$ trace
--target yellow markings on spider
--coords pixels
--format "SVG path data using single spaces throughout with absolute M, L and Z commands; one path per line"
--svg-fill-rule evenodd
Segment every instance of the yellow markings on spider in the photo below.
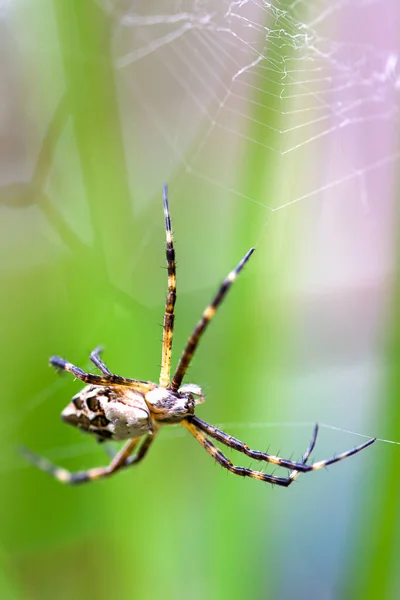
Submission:
M 204 401 L 204 395 L 200 386 L 182 382 L 202 336 L 233 283 L 253 253 L 255 248 L 250 249 L 235 268 L 226 277 L 189 337 L 171 380 L 170 379 L 176 296 L 176 275 L 175 254 L 166 185 L 164 186 L 163 197 L 166 238 L 166 254 L 168 274 L 168 293 L 166 301 L 163 326 L 162 359 L 159 383 L 128 378 L 113 374 L 100 358 L 101 347 L 97 347 L 89 357 L 101 374 L 92 374 L 55 355 L 50 360 L 50 364 L 58 370 L 67 371 L 88 385 L 74 396 L 61 415 L 65 422 L 93 435 L 99 442 L 128 440 L 108 466 L 73 472 L 57 466 L 28 450 L 24 449 L 25 456 L 39 468 L 63 483 L 78 484 L 110 476 L 122 469 L 138 464 L 145 456 L 162 425 L 182 424 L 209 455 L 224 468 L 236 475 L 252 478 L 283 487 L 289 487 L 299 474 L 320 469 L 354 455 L 373 443 L 376 439 L 372 439 L 335 457 L 309 464 L 309 459 L 316 443 L 318 428 L 316 424 L 310 443 L 301 460 L 297 462 L 252 449 L 245 443 L 198 418 L 195 414 L 195 407 Z M 255 460 L 287 469 L 292 472 L 287 476 L 278 476 L 235 465 L 213 444 L 212 439 Z
M 216 308 L 212 306 L 208 306 L 204 312 L 204 318 L 208 320 L 211 320 L 213 317 L 216 311 Z

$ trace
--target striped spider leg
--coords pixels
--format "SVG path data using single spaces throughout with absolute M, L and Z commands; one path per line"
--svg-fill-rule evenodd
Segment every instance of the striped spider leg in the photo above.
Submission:
M 375 438 L 369 440 L 363 444 L 334 457 L 311 464 L 306 464 L 315 446 L 318 433 L 318 424 L 315 425 L 311 441 L 300 462 L 285 459 L 256 450 L 251 449 L 247 444 L 194 416 L 184 420 L 183 424 L 195 438 L 216 461 L 224 468 L 237 475 L 256 479 L 280 486 L 287 487 L 302 473 L 318 470 L 340 461 L 357 453 L 375 442 Z M 209 439 L 204 433 L 227 446 L 244 454 L 255 460 L 267 462 L 277 466 L 284 467 L 292 471 L 288 477 L 279 477 L 255 470 L 234 465 Z
M 166 253 L 168 277 L 168 293 L 166 303 L 163 325 L 162 360 L 159 383 L 160 387 L 164 388 L 168 388 L 170 384 L 170 375 L 172 351 L 173 332 L 175 315 L 174 314 L 174 309 L 176 298 L 176 275 L 175 254 L 168 201 L 167 187 L 164 183 L 163 190 L 163 201 L 166 236 Z
M 123 447 L 114 457 L 108 466 L 89 469 L 81 471 L 73 472 L 58 466 L 28 449 L 22 447 L 22 454 L 33 464 L 43 471 L 48 473 L 60 482 L 74 485 L 83 483 L 110 476 L 123 468 L 139 463 L 145 456 L 154 438 L 154 434 L 148 434 L 143 440 L 137 452 L 133 456 L 132 454 L 141 439 L 140 437 L 129 440 Z
M 89 357 L 101 374 L 91 374 L 57 356 L 50 358 L 50 364 L 58 370 L 69 372 L 87 385 L 72 400 L 62 412 L 61 417 L 65 422 L 93 435 L 101 442 L 113 440 L 126 442 L 107 466 L 72 472 L 56 465 L 28 450 L 24 450 L 25 456 L 38 467 L 63 483 L 78 484 L 110 476 L 122 469 L 138 464 L 145 456 L 162 425 L 182 424 L 220 465 L 234 474 L 260 480 L 280 486 L 288 487 L 299 474 L 319 469 L 340 461 L 360 451 L 373 443 L 374 439 L 332 458 L 311 464 L 307 463 L 315 445 L 319 426 L 315 426 L 311 442 L 299 463 L 252 449 L 243 442 L 206 423 L 195 416 L 195 406 L 205 400 L 201 388 L 195 384 L 181 384 L 202 336 L 233 283 L 253 253 L 255 248 L 250 249 L 235 268 L 227 276 L 195 327 L 178 362 L 172 381 L 170 381 L 176 286 L 175 256 L 166 185 L 163 194 L 164 216 L 166 235 L 166 256 L 168 272 L 168 291 L 165 308 L 163 327 L 162 356 L 159 383 L 122 377 L 111 372 L 100 357 L 101 347 L 96 347 Z M 234 465 L 214 444 L 211 438 L 254 459 L 289 469 L 292 473 L 287 477 L 281 477 Z
M 217 309 L 224 299 L 232 284 L 251 256 L 255 249 L 251 248 L 242 259 L 234 270 L 231 271 L 222 283 L 217 293 L 212 301 L 204 311 L 202 316 L 196 325 L 191 335 L 181 356 L 171 383 L 171 389 L 175 392 L 179 389 L 195 351 L 204 332 L 209 323 L 215 315 Z

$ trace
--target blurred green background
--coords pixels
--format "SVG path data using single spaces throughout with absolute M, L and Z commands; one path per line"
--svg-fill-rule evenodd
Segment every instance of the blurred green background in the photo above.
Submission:
M 24 462 L 17 452 L 21 443 L 72 470 L 107 464 L 108 456 L 95 440 L 60 422 L 59 413 L 81 386 L 68 375 L 60 376 L 48 367 L 48 357 L 56 353 L 87 369 L 92 348 L 105 345 L 104 362 L 117 374 L 158 381 L 166 284 L 162 183 L 168 181 L 178 269 L 174 365 L 192 328 L 222 279 L 252 245 L 258 247 L 202 342 L 187 377 L 204 388 L 208 402 L 197 410 L 200 417 L 223 427 L 255 448 L 298 458 L 307 446 L 315 420 L 323 424 L 314 457 L 321 460 L 365 441 L 343 429 L 400 441 L 398 280 L 393 223 L 397 223 L 396 182 L 392 172 L 371 171 L 355 113 L 345 135 L 359 160 L 338 178 L 332 165 L 349 163 L 333 154 L 346 143 L 334 114 L 323 124 L 311 110 L 328 106 L 312 83 L 306 95 L 294 83 L 283 105 L 282 67 L 302 63 L 301 80 L 309 68 L 310 46 L 277 42 L 266 34 L 279 30 L 278 42 L 296 38 L 296 24 L 315 21 L 305 5 L 276 3 L 279 13 L 265 3 L 234 7 L 239 3 L 196 6 L 155 3 L 44 0 L 5 6 L 2 18 L 2 185 L 0 199 L 2 396 L 1 401 L 0 599 L 205 598 L 399 598 L 398 447 L 380 442 L 359 455 L 325 471 L 303 476 L 288 491 L 233 476 L 220 469 L 182 428 L 164 428 L 143 464 L 110 479 L 75 488 L 65 487 Z M 356 183 L 361 176 L 371 198 L 380 190 L 380 204 L 364 207 Z M 232 18 L 235 11 L 256 31 L 250 41 Z M 393 169 L 396 154 L 382 126 L 379 135 Z M 319 146 L 308 143 L 332 128 L 333 134 Z M 285 138 L 282 131 L 300 128 L 305 137 Z M 250 465 L 249 459 L 227 453 L 237 464 Z M 257 68 L 240 78 L 253 59 Z M 325 64 L 335 75 L 336 57 Z M 296 114 L 312 116 L 297 123 Z

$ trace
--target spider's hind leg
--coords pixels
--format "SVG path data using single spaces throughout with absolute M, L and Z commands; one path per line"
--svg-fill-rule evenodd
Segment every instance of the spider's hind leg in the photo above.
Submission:
M 99 368 L 101 367 L 102 375 L 97 375 L 86 372 L 69 362 L 58 356 L 51 357 L 49 361 L 53 367 L 60 371 L 66 371 L 74 375 L 78 379 L 88 384 L 99 386 L 130 386 L 135 385 L 139 386 L 144 384 L 145 388 L 149 388 L 147 382 L 144 382 L 119 376 L 111 373 L 98 356 L 99 350 L 95 349 L 91 355 L 91 359 Z
M 24 457 L 41 470 L 47 473 L 62 483 L 73 485 L 89 482 L 98 479 L 110 476 L 120 470 L 138 463 L 144 458 L 156 434 L 148 434 L 144 439 L 136 453 L 132 454 L 141 438 L 135 438 L 127 441 L 123 447 L 113 458 L 109 466 L 94 468 L 84 471 L 73 472 L 53 464 L 45 458 L 23 447 L 21 451 Z
M 88 384 L 97 385 L 102 385 L 104 386 L 112 384 L 110 376 L 98 375 L 87 373 L 78 367 L 58 356 L 52 356 L 49 361 L 52 366 L 57 370 L 62 371 L 66 371 L 71 373 L 78 379 Z M 114 378 L 117 376 L 111 376 Z
M 111 373 L 100 357 L 100 353 L 102 353 L 103 349 L 100 345 L 92 351 L 90 355 L 90 359 L 96 367 L 100 370 L 103 375 L 108 376 L 112 375 Z

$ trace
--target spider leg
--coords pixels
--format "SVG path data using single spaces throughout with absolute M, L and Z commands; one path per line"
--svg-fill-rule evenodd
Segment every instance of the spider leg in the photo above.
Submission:
M 164 183 L 163 192 L 163 196 L 166 238 L 166 254 L 168 273 L 168 293 L 166 303 L 163 325 L 162 362 L 160 374 L 160 387 L 167 388 L 170 383 L 170 371 L 172 351 L 172 347 L 174 323 L 174 309 L 176 298 L 176 276 L 175 253 L 173 243 L 173 236 L 171 226 L 170 215 L 168 201 L 167 187 Z
M 114 457 L 109 466 L 94 468 L 84 471 L 73 472 L 55 465 L 46 459 L 25 448 L 22 449 L 22 453 L 30 462 L 43 471 L 48 473 L 56 479 L 63 483 L 74 485 L 83 483 L 110 476 L 119 470 L 140 462 L 145 456 L 156 434 L 148 434 L 145 437 L 139 449 L 134 455 L 130 456 L 141 438 L 135 438 L 127 442 L 123 447 Z
M 298 471 L 293 471 L 289 477 L 279 477 L 267 474 L 263 472 L 235 465 L 189 420 L 185 418 L 182 423 L 194 437 L 217 462 L 224 468 L 236 475 L 244 477 L 248 477 L 270 483 L 270 484 L 287 487 L 295 480 L 299 473 Z
M 146 392 L 155 387 L 155 385 L 150 382 L 127 378 L 112 374 L 108 375 L 97 375 L 84 372 L 82 369 L 57 356 L 54 356 L 49 359 L 50 364 L 58 370 L 63 370 L 71 373 L 78 379 L 88 384 L 99 386 L 123 386 L 134 387 L 140 391 Z M 95 360 L 99 357 L 95 354 Z
M 217 309 L 223 300 L 228 291 L 242 269 L 253 253 L 255 249 L 251 248 L 242 259 L 234 270 L 230 272 L 221 285 L 216 295 L 210 304 L 205 310 L 200 320 L 195 327 L 188 341 L 180 359 L 170 386 L 173 391 L 177 393 L 201 337 L 208 324 L 214 316 Z
M 315 446 L 316 441 L 318 433 L 318 424 L 315 424 L 312 436 L 310 443 L 308 447 L 304 453 L 300 463 L 301 464 L 305 465 L 307 462 Z M 301 471 L 297 470 L 293 470 L 288 477 L 290 481 L 289 485 L 296 480 Z
M 92 351 L 90 355 L 90 359 L 96 367 L 100 370 L 103 375 L 107 376 L 111 376 L 112 374 L 104 363 L 99 356 L 103 349 L 100 345 Z
M 187 418 L 193 425 L 210 436 L 231 448 L 243 453 L 253 459 L 270 463 L 295 471 L 306 472 L 320 469 L 340 461 L 357 453 L 375 442 L 375 437 L 369 440 L 363 444 L 329 459 L 324 460 L 310 464 L 305 464 L 304 457 L 310 455 L 315 445 L 318 432 L 318 425 L 315 426 L 311 442 L 304 456 L 302 461 L 298 462 L 288 460 L 256 450 L 251 449 L 249 446 L 236 438 L 201 420 L 195 416 Z

